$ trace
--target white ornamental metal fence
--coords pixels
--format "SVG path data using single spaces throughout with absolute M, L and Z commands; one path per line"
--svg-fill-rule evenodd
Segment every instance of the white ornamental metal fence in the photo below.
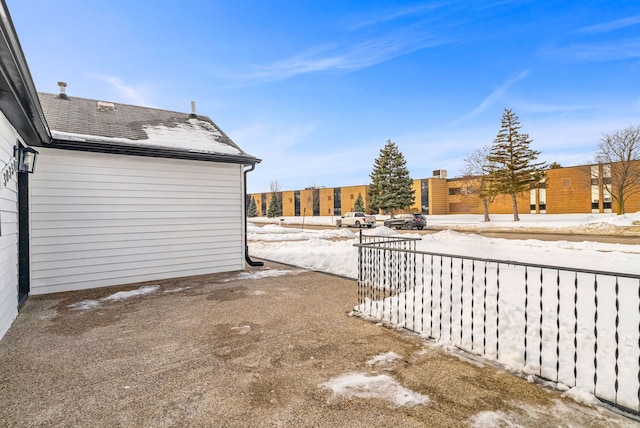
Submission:
M 450 343 L 464 350 L 520 370 L 524 373 L 589 392 L 601 400 L 633 414 L 640 415 L 640 275 L 569 268 L 428 252 L 416 250 L 416 240 L 399 237 L 365 236 L 361 235 L 358 251 L 358 304 L 354 309 L 360 316 L 395 327 L 401 327 L 437 341 Z

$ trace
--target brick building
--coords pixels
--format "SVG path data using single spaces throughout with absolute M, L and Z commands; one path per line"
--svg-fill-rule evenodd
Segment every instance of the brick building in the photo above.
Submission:
M 537 188 L 521 193 L 517 198 L 518 209 L 520 213 L 556 214 L 617 212 L 617 206 L 608 189 L 611 182 L 611 168 L 606 165 L 584 165 L 546 170 L 545 187 Z M 482 205 L 478 194 L 482 177 L 465 177 L 447 178 L 445 170 L 436 170 L 433 177 L 413 180 L 414 203 L 407 211 L 434 215 L 451 214 L 482 214 Z M 278 197 L 282 198 L 283 216 L 319 216 L 340 215 L 345 212 L 352 211 L 359 193 L 362 197 L 369 212 L 368 185 L 346 187 L 322 188 L 278 192 Z M 510 195 L 501 195 L 494 198 L 488 207 L 491 214 L 512 214 L 512 201 Z M 248 195 L 256 200 L 259 216 L 266 216 L 272 193 L 258 193 Z M 640 212 L 640 192 L 629 198 L 625 205 L 625 212 Z

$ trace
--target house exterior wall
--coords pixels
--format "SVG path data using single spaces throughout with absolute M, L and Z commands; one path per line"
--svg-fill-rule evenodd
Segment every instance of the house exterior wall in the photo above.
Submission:
M 239 270 L 244 268 L 243 230 L 244 206 L 242 165 L 92 153 L 41 148 L 36 171 L 31 180 L 31 294 L 39 294 L 117 285 L 135 282 Z
M 11 173 L 5 168 L 7 175 L 5 186 L 5 176 L 0 176 L 0 228 L 0 339 L 4 336 L 18 313 L 18 217 L 17 178 L 15 172 Z M 6 165 L 13 161 L 13 148 L 16 143 L 17 133 L 3 114 L 0 112 L 0 169 L 4 169 Z

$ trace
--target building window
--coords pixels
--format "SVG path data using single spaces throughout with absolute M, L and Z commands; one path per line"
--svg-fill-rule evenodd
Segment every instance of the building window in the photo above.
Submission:
M 429 191 L 428 180 L 423 179 L 422 181 L 421 179 L 421 210 L 423 214 L 429 214 Z
M 331 201 L 331 197 L 329 194 L 327 197 L 328 201 Z
M 463 189 L 459 187 L 457 188 L 450 188 L 449 191 L 449 195 L 459 195 L 463 193 L 462 190 Z
M 355 198 L 353 194 L 351 194 L 350 197 L 351 200 L 354 200 Z

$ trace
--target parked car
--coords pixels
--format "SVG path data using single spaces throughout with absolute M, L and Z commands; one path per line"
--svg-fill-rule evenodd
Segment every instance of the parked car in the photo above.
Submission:
M 348 212 L 341 216 L 341 218 L 336 220 L 336 225 L 339 227 L 345 226 L 350 227 L 366 227 L 371 228 L 376 222 L 376 217 L 373 215 L 367 215 L 362 212 Z
M 399 214 L 391 218 L 384 221 L 384 226 L 390 228 L 411 230 L 416 228 L 420 230 L 426 227 L 426 219 L 424 215 L 420 213 L 411 213 L 409 214 Z

